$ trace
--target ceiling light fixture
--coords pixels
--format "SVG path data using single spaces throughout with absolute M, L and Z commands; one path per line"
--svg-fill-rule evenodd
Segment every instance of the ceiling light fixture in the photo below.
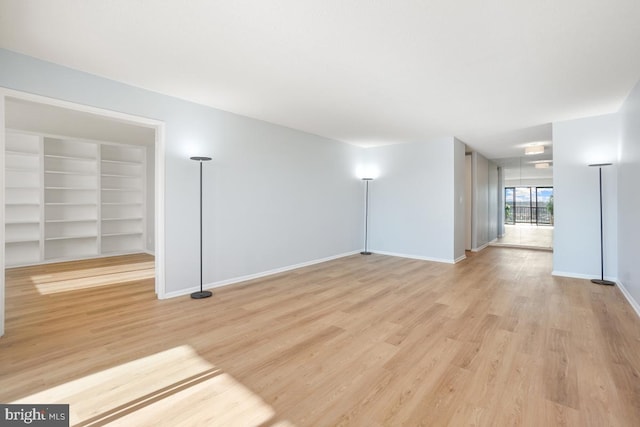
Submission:
M 545 169 L 550 167 L 549 163 L 536 163 L 535 166 L 536 169 Z
M 529 146 L 525 147 L 525 155 L 533 155 L 540 154 L 544 153 L 544 146 L 542 145 L 531 145 L 533 146 Z

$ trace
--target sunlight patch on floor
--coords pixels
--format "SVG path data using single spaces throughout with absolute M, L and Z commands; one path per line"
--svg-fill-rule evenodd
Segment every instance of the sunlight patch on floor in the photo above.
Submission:
M 70 404 L 71 425 L 86 426 L 96 425 L 149 426 L 185 426 L 196 425 L 219 426 L 241 426 L 260 425 L 274 419 L 275 411 L 258 396 L 231 376 L 199 356 L 189 345 L 183 345 L 102 370 L 25 397 L 10 403 L 57 403 Z M 283 427 L 292 424 L 277 424 Z
M 92 288 L 115 285 L 135 281 L 153 279 L 155 275 L 153 263 L 145 263 L 151 265 L 145 268 L 143 267 L 126 271 L 108 272 L 108 270 L 102 272 L 87 270 L 88 277 L 79 277 L 69 278 L 68 273 L 61 273 L 34 275 L 29 278 L 41 295 L 46 295 Z

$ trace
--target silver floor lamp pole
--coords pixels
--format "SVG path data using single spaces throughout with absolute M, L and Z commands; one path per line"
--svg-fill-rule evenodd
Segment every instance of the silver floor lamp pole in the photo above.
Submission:
M 202 162 L 207 161 L 213 160 L 209 157 L 194 156 L 196 157 L 190 157 L 190 159 L 199 162 L 200 174 L 200 290 L 191 294 L 191 298 L 196 299 L 200 299 L 207 298 L 212 296 L 212 292 L 203 290 L 203 262 L 202 249 L 203 245 L 202 228 L 202 187 Z
M 590 167 L 599 167 L 599 189 L 600 211 L 600 250 L 601 272 L 601 279 L 592 279 L 591 282 L 601 285 L 605 285 L 612 286 L 616 283 L 611 281 L 604 279 L 604 264 L 603 241 L 603 212 L 602 189 L 602 167 L 613 165 L 610 163 L 602 163 L 598 164 L 589 164 Z
M 365 207 L 365 226 L 364 251 L 361 252 L 362 255 L 369 255 L 373 254 L 368 250 L 368 225 L 369 191 L 369 182 L 374 178 L 362 178 L 363 181 L 365 181 L 366 187 L 365 194 L 366 192 Z

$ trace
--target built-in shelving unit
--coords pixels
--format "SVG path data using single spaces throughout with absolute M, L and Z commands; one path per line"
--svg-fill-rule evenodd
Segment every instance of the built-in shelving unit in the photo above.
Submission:
M 5 261 L 6 265 L 37 263 L 41 258 L 41 236 L 42 200 L 41 187 L 42 137 L 11 132 L 7 132 L 5 142 Z
M 143 147 L 139 147 L 103 144 L 101 148 L 101 249 L 102 253 L 117 253 L 126 252 L 143 247 L 145 230 L 145 152 Z
M 95 256 L 99 254 L 98 243 L 98 185 L 98 144 L 75 140 L 68 140 L 52 138 L 44 138 L 44 188 L 45 210 L 45 235 L 44 260 Z
M 145 199 L 146 155 L 144 147 L 39 135 L 8 131 L 6 141 L 6 179 L 5 262 L 7 266 L 23 265 L 67 259 L 74 259 L 143 251 L 145 241 Z

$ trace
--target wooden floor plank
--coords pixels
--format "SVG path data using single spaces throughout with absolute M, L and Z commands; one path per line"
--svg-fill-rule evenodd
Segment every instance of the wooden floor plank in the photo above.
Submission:
M 490 247 L 454 265 L 379 255 L 347 257 L 214 290 L 213 299 L 193 300 L 187 296 L 157 301 L 154 292 L 154 259 L 145 254 L 9 269 L 6 273 L 6 335 L 0 339 L 0 403 L 70 403 L 72 425 L 207 426 L 418 426 L 557 426 L 640 426 L 640 320 L 616 287 L 600 287 L 585 280 L 551 277 L 552 254 L 542 251 Z

